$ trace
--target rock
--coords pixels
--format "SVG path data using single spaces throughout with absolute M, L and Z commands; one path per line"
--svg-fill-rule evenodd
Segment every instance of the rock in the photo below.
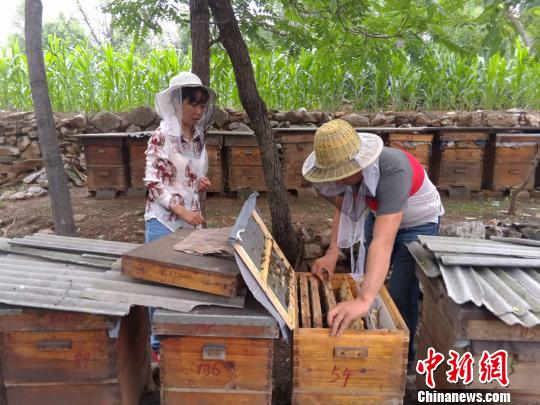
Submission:
M 342 116 L 342 119 L 350 123 L 353 127 L 357 128 L 358 127 L 369 127 L 370 123 L 368 118 L 365 116 L 359 114 L 353 113 Z
M 48 180 L 44 179 L 40 179 L 39 181 L 38 179 L 37 185 L 45 189 L 48 189 L 49 187 L 49 185 Z
M 105 111 L 101 111 L 94 115 L 90 118 L 89 123 L 97 129 L 103 132 L 103 133 L 107 133 L 119 128 L 122 126 L 122 119 L 118 115 Z
M 487 226 L 486 229 L 486 238 L 489 239 L 494 236 L 498 237 L 502 237 L 504 236 L 504 232 L 502 228 L 498 226 Z
M 320 236 L 320 244 L 322 249 L 326 249 L 330 246 L 331 240 L 331 229 L 326 229 Z
M 320 114 L 319 114 L 316 112 L 306 112 L 304 116 L 304 122 L 307 124 L 316 124 L 319 122 L 320 118 Z
M 0 157 L 17 157 L 21 155 L 21 151 L 17 148 L 9 146 L 4 146 L 0 147 Z
M 49 228 L 44 228 L 37 231 L 37 232 L 41 234 L 54 235 L 55 233 L 53 229 Z
M 469 113 L 461 113 L 457 118 L 457 122 L 458 126 L 463 127 L 468 127 L 472 126 L 473 118 L 473 114 Z
M 87 215 L 83 214 L 75 214 L 74 216 L 74 220 L 77 222 L 82 221 L 87 218 Z
M 415 114 L 412 120 L 413 125 L 417 127 L 424 127 L 429 125 L 430 124 L 430 120 L 428 116 L 424 113 L 420 112 L 420 113 Z
M 279 121 L 271 120 L 270 119 L 270 124 L 272 128 L 277 127 L 279 125 Z
M 290 122 L 292 124 L 300 124 L 303 122 L 305 111 L 306 113 L 305 109 L 298 109 L 300 110 L 286 112 L 285 115 L 285 120 Z
M 146 128 L 148 126 L 153 123 L 157 116 L 157 115 L 153 109 L 147 106 L 142 106 L 136 108 L 128 113 L 126 118 L 129 123 L 134 124 L 142 128 Z
M 524 115 L 524 121 L 526 126 L 536 127 L 540 127 L 540 118 L 539 116 L 527 113 L 527 114 Z
M 220 108 L 216 108 L 214 111 L 213 117 L 214 121 L 218 128 L 226 128 L 226 126 L 229 122 L 229 116 L 228 112 Z
M 370 125 L 374 127 L 381 126 L 383 126 L 386 122 L 386 118 L 385 114 L 381 113 L 377 113 L 371 118 L 370 122 L 372 123 Z
M 302 235 L 302 239 L 304 244 L 311 243 L 314 239 L 313 232 L 309 229 L 304 228 L 306 227 L 301 227 L 301 229 L 300 231 Z
M 132 214 L 132 215 L 137 217 L 142 216 L 145 214 L 145 210 L 143 209 L 139 209 L 141 210 L 135 210 Z
M 252 132 L 250 128 L 245 124 L 241 122 L 233 122 L 228 125 L 229 129 L 229 130 L 237 132 L 243 131 L 248 132 Z
M 42 168 L 43 166 L 43 161 L 40 159 L 31 159 L 29 160 L 23 160 L 17 161 L 13 163 L 12 168 L 16 173 L 21 173 Z
M 403 125 L 409 124 L 410 125 L 411 120 L 410 116 L 402 114 L 401 115 L 397 115 L 394 117 L 393 124 L 394 124 L 399 127 L 400 127 Z
M 80 147 L 78 143 L 71 143 L 65 147 L 65 151 L 70 154 L 74 155 L 78 155 L 80 152 Z
M 23 179 L 23 183 L 28 184 L 32 183 L 38 179 L 41 175 L 42 174 L 41 171 L 30 174 Z
M 472 113 L 472 119 L 470 125 L 472 127 L 480 127 L 484 126 L 484 112 L 482 111 L 476 111 Z
M 21 200 L 29 198 L 29 194 L 28 196 L 27 193 L 20 191 L 22 192 L 17 192 L 10 195 L 7 199 L 10 200 Z
M 519 126 L 519 115 L 515 114 L 510 114 L 499 112 L 489 112 L 485 120 L 486 126 L 493 127 L 510 127 Z
M 125 130 L 126 133 L 139 132 L 141 132 L 142 128 L 137 125 L 133 124 L 130 124 Z
M 87 126 L 87 118 L 85 114 L 79 114 L 70 119 L 70 126 L 77 129 L 81 131 L 85 130 Z
M 23 151 L 30 145 L 31 141 L 29 137 L 30 136 L 24 135 L 17 138 L 17 147 L 21 153 Z
M 526 226 L 521 228 L 522 233 L 527 239 L 540 240 L 540 227 Z
M 445 236 L 453 237 L 472 238 L 485 239 L 486 235 L 486 231 L 485 226 L 482 221 L 467 221 L 463 222 L 445 225 L 441 225 L 440 231 L 440 235 Z
M 517 238 L 522 238 L 523 234 L 515 229 L 508 227 L 504 227 L 503 230 L 503 235 L 504 237 Z
M 308 259 L 310 259 L 317 258 L 323 255 L 323 252 L 320 245 L 315 243 L 306 243 L 308 244 L 304 244 L 304 249 L 303 258 Z
M 24 160 L 36 160 L 41 158 L 41 154 L 39 144 L 37 141 L 32 141 L 30 145 L 22 152 L 21 157 Z
M 42 196 L 47 194 L 47 190 L 43 189 L 42 187 L 36 186 L 32 186 L 28 188 L 27 193 L 29 196 L 30 197 L 37 197 Z
M 0 201 L 10 199 L 8 198 L 17 192 L 12 190 L 11 190 L 3 193 L 0 197 Z
M 274 115 L 274 119 L 277 121 L 281 122 L 286 121 L 285 116 L 286 114 L 283 112 L 279 112 L 275 114 Z

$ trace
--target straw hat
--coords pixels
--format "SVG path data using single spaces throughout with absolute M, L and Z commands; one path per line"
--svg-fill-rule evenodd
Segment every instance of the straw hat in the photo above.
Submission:
M 203 85 L 199 77 L 191 72 L 182 72 L 170 79 L 169 86 L 166 90 L 160 92 L 155 95 L 155 108 L 157 113 L 163 118 L 169 115 L 175 115 L 175 112 L 171 96 L 173 90 L 185 87 L 200 87 L 206 89 L 209 94 L 209 104 L 211 105 L 215 99 L 215 94 L 213 90 Z
M 337 119 L 324 124 L 316 130 L 314 141 L 314 151 L 308 156 L 303 165 L 302 174 L 309 182 L 324 182 L 340 180 L 350 176 L 360 171 L 375 161 L 381 153 L 383 146 L 382 139 L 376 135 L 368 133 L 357 133 L 353 127 L 345 120 Z

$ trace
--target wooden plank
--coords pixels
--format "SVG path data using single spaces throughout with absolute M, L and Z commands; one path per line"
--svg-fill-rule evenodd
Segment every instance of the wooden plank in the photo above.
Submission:
M 258 191 L 266 191 L 266 184 L 264 178 L 264 174 L 262 166 L 233 166 L 229 165 L 229 175 L 228 179 L 229 183 L 229 189 L 232 191 L 238 191 L 244 189 L 250 189 Z
M 189 388 L 182 389 L 160 388 L 161 405 L 176 405 L 180 404 L 203 405 L 211 404 L 230 405 L 251 405 L 255 404 L 270 405 L 271 401 L 272 393 L 264 391 L 240 390 L 228 389 L 216 390 Z
M 293 386 L 295 392 L 309 391 L 314 394 L 345 394 L 353 396 L 392 396 L 403 395 L 406 370 L 406 358 L 403 354 L 405 341 L 408 337 L 408 332 L 402 331 L 388 331 L 366 330 L 362 331 L 346 330 L 340 337 L 330 337 L 327 329 L 311 329 L 301 328 L 295 331 L 294 341 Z M 339 348 L 344 348 L 362 350 L 366 355 L 358 358 L 342 357 L 335 354 L 340 353 Z
M 340 302 L 348 301 L 352 301 L 354 298 L 350 287 L 347 279 L 344 279 L 339 290 Z M 357 330 L 361 330 L 365 329 L 362 319 L 358 318 L 353 321 L 349 329 Z
M 472 132 L 474 131 L 466 132 L 454 132 L 443 131 L 441 134 L 441 141 L 474 141 L 481 140 L 485 141 L 488 140 L 489 134 L 485 132 Z
M 303 273 L 299 275 L 300 306 L 301 316 L 301 321 L 302 321 L 300 326 L 304 328 L 311 328 L 311 314 L 309 294 L 308 283 L 307 278 L 307 274 Z
M 234 328 L 229 325 L 215 325 L 181 324 L 152 323 L 152 328 L 153 334 L 158 335 L 194 336 L 236 337 L 241 336 L 256 338 L 274 339 L 279 332 L 276 331 L 276 327 L 264 326 L 253 326 L 235 325 Z
M 161 338 L 160 357 L 161 379 L 162 388 L 192 388 L 272 391 L 273 339 L 267 339 L 200 337 L 193 336 L 185 337 L 167 337 Z M 204 357 L 210 348 L 215 348 L 216 358 Z
M 322 282 L 322 298 L 323 298 L 322 302 L 327 315 L 329 311 L 333 309 L 336 305 L 336 303 L 332 285 L 330 282 L 326 281 Z
M 323 320 L 321 306 L 321 301 L 319 291 L 319 282 L 317 278 L 313 276 L 309 276 L 309 282 L 311 295 L 310 296 L 311 300 L 310 303 L 311 311 L 311 315 L 313 322 L 313 327 L 318 328 L 323 328 Z
M 125 190 L 128 186 L 128 172 L 127 167 L 120 165 L 115 166 L 111 165 L 95 166 L 87 165 L 87 186 L 88 190 L 93 191 L 112 188 L 118 190 Z
M 6 388 L 7 404 L 29 404 L 52 405 L 64 404 L 77 405 L 112 404 L 118 404 L 120 395 L 116 381 L 110 381 L 108 382 L 87 382 L 80 384 L 35 385 L 21 386 L 11 386 Z M 122 405 L 129 405 L 123 401 Z
M 237 265 L 233 260 L 217 257 L 190 255 L 173 249 L 174 245 L 189 235 L 194 229 L 190 229 L 173 233 L 150 243 L 142 245 L 122 255 L 122 274 L 137 278 L 180 287 L 231 297 L 236 296 L 242 286 L 241 277 Z
M 327 394 L 329 393 L 318 392 L 314 393 L 309 390 L 306 393 L 301 390 L 294 390 L 292 398 L 292 405 L 303 405 L 307 404 L 314 405 L 325 405 L 329 404 L 336 405 L 350 405 L 356 403 L 360 403 L 363 405 L 403 405 L 403 396 L 401 393 L 396 395 L 382 396 L 358 394 L 362 396 L 336 393 Z M 357 402 L 361 398 L 361 402 Z
M 267 237 L 265 241 L 264 255 L 263 258 L 261 266 L 261 279 L 265 282 L 267 282 L 268 277 L 268 273 L 271 259 L 272 249 L 272 238 Z

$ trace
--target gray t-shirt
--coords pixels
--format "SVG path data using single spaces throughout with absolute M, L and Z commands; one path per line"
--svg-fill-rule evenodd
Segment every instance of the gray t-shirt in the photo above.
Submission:
M 380 176 L 376 191 L 376 198 L 378 205 L 376 211 L 378 215 L 388 214 L 400 212 L 406 208 L 412 184 L 412 178 L 413 172 L 408 158 L 405 153 L 400 150 L 387 147 L 384 147 L 379 157 L 379 164 Z

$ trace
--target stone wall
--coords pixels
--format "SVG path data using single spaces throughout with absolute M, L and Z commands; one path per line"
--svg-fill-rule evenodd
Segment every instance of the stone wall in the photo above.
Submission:
M 268 112 L 272 127 L 278 128 L 301 127 L 316 127 L 334 118 L 343 118 L 356 127 L 520 127 L 540 127 L 540 113 L 523 111 L 517 109 L 504 111 L 448 112 L 385 112 L 371 113 L 344 111 L 332 113 L 300 109 L 295 111 L 281 112 L 276 111 Z M 74 184 L 79 185 L 84 178 L 85 163 L 79 140 L 73 135 L 93 133 L 134 132 L 156 129 L 159 124 L 159 118 L 150 107 L 140 107 L 126 113 L 99 112 L 95 114 L 55 113 L 56 130 L 65 165 L 71 180 Z M 0 186 L 16 184 L 42 168 L 43 164 L 40 154 L 35 117 L 32 112 L 0 112 Z M 237 131 L 249 130 L 249 119 L 246 113 L 230 109 L 216 109 L 213 129 Z M 35 179 L 44 180 L 42 176 Z

